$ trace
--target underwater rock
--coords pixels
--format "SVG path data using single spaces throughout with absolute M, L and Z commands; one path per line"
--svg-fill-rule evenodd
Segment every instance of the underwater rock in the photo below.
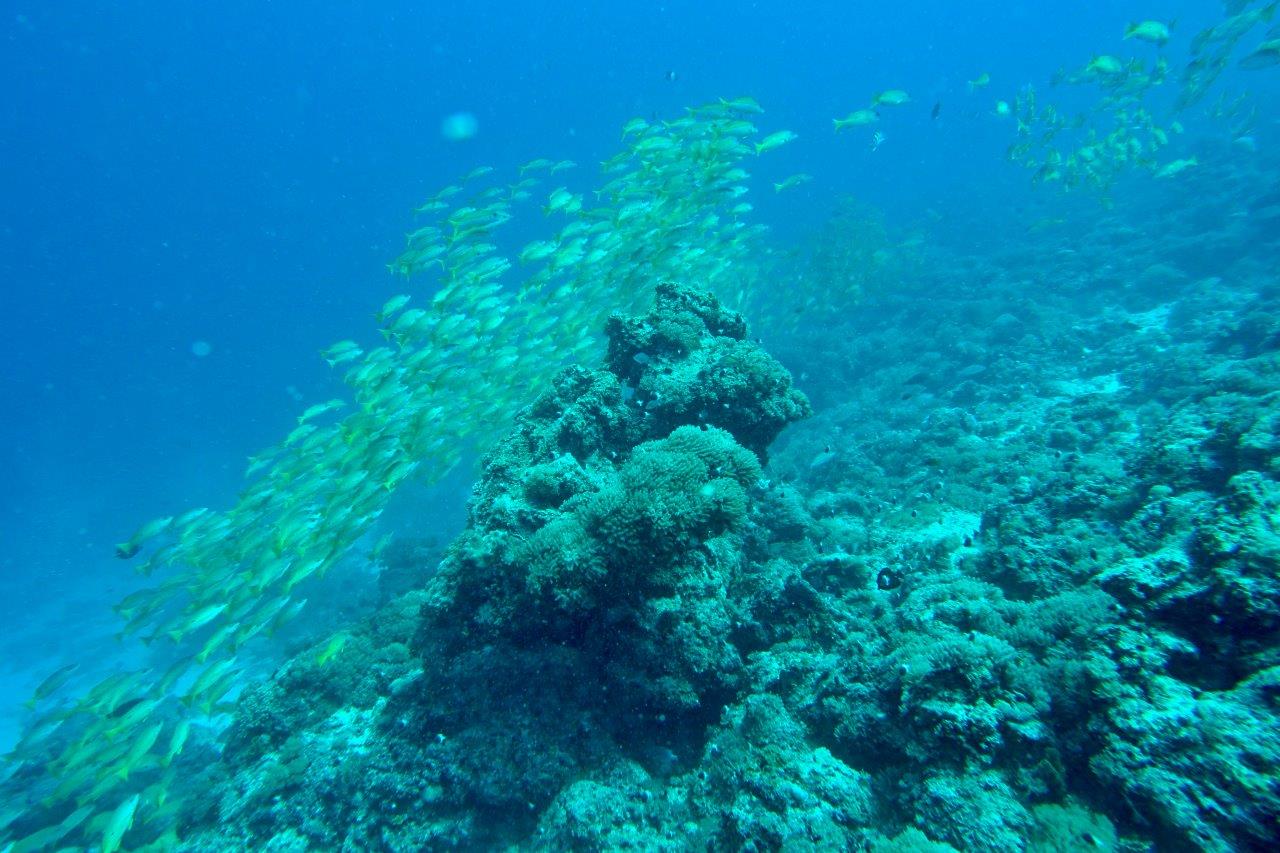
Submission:
M 711 832 L 711 849 L 800 850 L 846 850 L 864 837 L 864 828 L 871 823 L 873 804 L 870 776 L 846 765 L 825 748 L 808 744 L 806 727 L 793 717 L 775 695 L 752 695 L 730 709 L 708 745 L 694 797 L 715 827 Z
M 610 371 L 635 391 L 636 404 L 643 408 L 651 432 L 662 434 L 682 424 L 705 424 L 725 428 L 738 442 L 761 457 L 783 427 L 812 413 L 807 399 L 791 386 L 791 377 L 780 364 L 747 339 L 746 325 L 741 316 L 723 309 L 714 298 L 665 283 L 657 286 L 654 310 L 645 317 L 628 319 L 612 316 L 605 329 L 609 337 L 607 361 Z
M 783 426 L 810 411 L 785 370 L 747 338 L 744 321 L 707 295 L 662 284 L 654 310 L 641 319 L 609 321 L 613 371 L 569 367 L 519 416 L 511 434 L 490 452 L 470 505 L 470 521 L 423 588 L 394 600 L 366 625 L 352 629 L 335 655 L 304 653 L 242 702 L 219 774 L 221 795 L 191 821 L 221 826 L 195 834 L 194 850 L 220 836 L 250 848 L 261 844 L 376 847 L 500 846 L 535 837 L 547 850 L 621 843 L 630 837 L 645 848 L 662 845 L 628 827 L 642 811 L 649 826 L 665 825 L 675 847 L 689 815 L 648 802 L 653 774 L 673 777 L 696 763 L 709 729 L 742 688 L 753 607 L 764 601 L 762 574 L 795 572 L 788 564 L 752 565 L 747 551 L 802 537 L 807 517 L 793 505 L 776 533 L 761 524 L 782 511 L 756 512 L 762 477 L 760 454 Z M 788 787 L 835 785 L 833 757 L 812 752 Z M 684 381 L 679 403 L 654 414 L 624 393 L 624 381 L 651 393 Z M 835 794 L 846 823 L 866 819 L 865 794 Z M 830 808 L 804 820 L 838 841 Z M 844 767 L 854 791 L 862 791 L 857 773 Z M 637 360 L 632 349 L 641 339 L 649 357 Z
M 686 807 L 677 800 L 664 798 L 655 792 L 655 780 L 636 762 L 622 761 L 590 778 L 577 781 L 566 787 L 547 808 L 534 834 L 534 849 L 549 851 L 582 850 L 638 850 L 679 851 L 687 849 L 686 833 L 681 831 L 691 818 Z
M 559 642 L 587 656 L 583 666 L 604 673 L 602 688 L 620 708 L 646 708 L 645 715 L 696 711 L 708 695 L 730 690 L 743 663 L 729 635 L 739 616 L 728 592 L 742 561 L 742 538 L 762 473 L 757 455 L 785 424 L 808 413 L 808 405 L 783 368 L 746 337 L 745 323 L 711 297 L 664 283 L 658 287 L 654 310 L 641 319 L 610 318 L 610 371 L 565 370 L 550 389 L 522 413 L 512 434 L 489 455 L 472 504 L 470 526 L 457 540 L 429 588 L 428 623 L 435 627 L 464 626 L 469 642 Z M 636 404 L 680 383 L 679 405 L 645 406 Z M 629 401 L 622 391 L 624 381 L 642 389 Z M 715 410 L 714 426 L 700 413 Z
M 1269 364 L 1206 368 L 1206 354 L 1154 325 L 1140 333 L 1107 323 L 1054 328 L 1054 310 L 1019 307 L 996 360 L 966 348 L 917 355 L 901 329 L 851 340 L 835 353 L 879 378 L 849 388 L 856 399 L 802 425 L 772 449 L 774 467 L 764 474 L 761 455 L 783 426 L 808 410 L 783 369 L 748 339 L 742 320 L 706 296 L 664 284 L 650 313 L 611 320 L 607 370 L 564 369 L 488 456 L 470 505 L 470 522 L 424 587 L 399 598 L 323 667 L 311 649 L 243 702 L 217 777 L 222 795 L 192 821 L 203 844 L 439 849 L 447 846 L 558 849 L 1269 849 L 1280 804 L 1280 619 L 1275 610 L 1280 497 L 1273 392 L 1260 393 Z M 965 405 L 946 389 L 903 397 L 895 376 L 958 376 L 973 362 L 989 363 Z M 992 330 L 966 326 L 944 305 L 927 325 L 971 342 Z M 1076 353 L 1082 365 L 1058 371 L 1061 352 Z M 1122 366 L 1146 359 L 1148 380 Z
M 1200 283 L 1146 294 L 1167 304 L 1136 304 L 1104 323 L 1067 301 L 1011 312 L 977 319 L 915 296 L 896 302 L 907 320 L 880 335 L 871 327 L 838 347 L 823 341 L 820 371 L 842 376 L 847 399 L 800 426 L 773 450 L 776 471 L 790 472 L 827 550 L 800 562 L 830 623 L 811 610 L 806 624 L 790 623 L 747 661 L 753 684 L 774 694 L 840 760 L 875 779 L 877 850 L 943 844 L 965 849 L 1274 849 L 1280 804 L 1277 755 L 1276 649 L 1278 458 L 1274 347 L 1266 350 L 1275 297 L 1263 298 L 1270 280 L 1258 276 L 1250 286 Z M 952 376 L 974 361 L 993 365 L 958 398 L 943 391 L 946 406 L 924 405 L 916 392 L 891 396 L 893 377 Z M 981 528 L 962 540 L 907 545 L 926 525 L 931 503 L 980 514 Z M 917 353 L 914 342 L 950 322 L 949 339 L 971 343 L 1000 332 L 999 361 L 984 352 Z M 1116 290 L 1157 261 L 1137 254 Z M 1016 306 L 1016 287 L 972 296 Z M 1079 369 L 1060 372 L 1056 353 L 1078 353 Z M 830 445 L 839 454 L 832 464 L 811 465 Z M 884 589 L 874 579 L 887 570 L 896 582 Z
M 1274 841 L 1280 801 L 1280 716 L 1277 712 L 1277 687 L 1280 683 L 1280 671 L 1274 668 L 1259 673 L 1230 691 L 1201 693 L 1170 677 L 1154 676 L 1140 689 L 1126 686 L 1107 716 L 1106 741 L 1090 762 L 1090 768 L 1100 782 L 1119 792 L 1162 847 L 1213 850 L 1269 849 Z
M 977 774 L 940 773 L 924 778 L 919 795 L 918 821 L 959 849 L 970 851 L 1007 851 L 1023 849 L 1023 840 L 1034 826 L 1030 813 L 1023 807 L 1015 793 L 997 773 L 986 772 Z

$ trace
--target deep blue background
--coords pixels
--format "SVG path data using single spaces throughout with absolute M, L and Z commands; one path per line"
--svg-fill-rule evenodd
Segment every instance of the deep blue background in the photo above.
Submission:
M 795 193 L 774 199 L 763 182 L 755 200 L 762 221 L 777 223 L 784 237 L 820 220 L 834 196 L 851 191 L 907 221 L 930 209 L 1016 209 L 1028 198 L 1026 175 L 1001 159 L 1013 131 L 990 114 L 993 101 L 1102 51 L 1151 55 L 1155 49 L 1118 40 L 1130 18 L 1178 16 L 1181 42 L 1221 13 L 1217 2 L 1010 4 L 1004 2 L 818 3 L 669 2 L 665 3 L 311 3 L 251 2 L 8 3 L 0 31 L 0 315 L 0 627 L 14 690 L 30 687 L 32 663 L 52 667 L 61 657 L 110 653 L 86 642 L 111 627 L 108 603 L 133 581 L 110 549 L 142 520 L 193 506 L 230 504 L 248 454 L 279 439 L 305 404 L 331 396 L 336 384 L 315 352 L 340 337 L 370 337 L 375 308 L 397 289 L 383 265 L 397 253 L 415 203 L 479 162 L 509 169 L 532 157 L 571 158 L 585 165 L 573 179 L 588 186 L 590 165 L 617 151 L 619 125 L 633 115 L 664 115 L 721 96 L 751 94 L 767 107 L 761 130 L 791 128 L 802 138 L 759 165 L 770 181 L 803 169 L 818 179 Z M 884 116 L 885 145 L 872 154 L 867 130 L 834 136 L 830 120 L 865 105 L 873 91 L 908 88 L 917 103 Z M 464 143 L 441 138 L 440 119 L 461 109 L 479 117 L 479 134 Z M 963 81 L 985 70 L 994 77 L 991 89 L 969 96 Z M 207 358 L 192 355 L 195 340 L 212 345 Z M 935 98 L 943 105 L 937 122 L 928 117 Z

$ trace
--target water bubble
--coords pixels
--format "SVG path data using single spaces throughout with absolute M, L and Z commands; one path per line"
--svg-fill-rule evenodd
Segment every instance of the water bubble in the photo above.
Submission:
M 206 357 L 212 353 L 212 345 L 203 340 L 197 340 L 192 343 L 190 348 L 193 355 L 200 358 Z
M 459 141 L 469 139 L 475 136 L 478 130 L 478 120 L 475 115 L 469 112 L 459 112 L 447 116 L 441 123 L 441 133 L 444 138 L 453 141 Z

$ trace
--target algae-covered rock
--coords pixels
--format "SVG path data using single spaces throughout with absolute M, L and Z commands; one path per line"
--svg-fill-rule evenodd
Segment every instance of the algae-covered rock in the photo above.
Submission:
M 712 823 L 713 849 L 812 850 L 849 849 L 861 843 L 872 817 L 871 777 L 846 765 L 825 748 L 809 745 L 805 726 L 791 716 L 777 696 L 753 695 L 726 712 L 725 718 L 707 747 L 702 778 L 696 788 L 698 801 Z
M 471 502 L 469 523 L 422 588 L 392 601 L 375 618 L 285 665 L 271 682 L 245 699 L 229 736 L 220 797 L 192 820 L 222 823 L 198 834 L 200 845 L 344 847 L 364 849 L 425 849 L 529 843 L 549 849 L 682 849 L 688 838 L 702 836 L 688 808 L 653 798 L 655 780 L 694 772 L 710 727 L 743 688 L 755 606 L 764 607 L 770 571 L 792 572 L 781 565 L 756 566 L 748 554 L 803 535 L 803 515 L 772 533 L 765 525 L 779 510 L 756 511 L 764 484 L 760 455 L 782 427 L 809 411 L 785 370 L 746 337 L 745 323 L 708 296 L 662 284 L 654 310 L 640 319 L 611 319 L 610 371 L 569 367 L 521 413 L 511 433 L 488 454 Z M 868 815 L 861 776 L 808 744 L 796 729 L 784 746 L 798 755 L 780 790 L 797 801 L 768 835 L 807 829 L 835 842 Z M 678 384 L 682 403 L 652 405 L 664 388 L 674 401 Z M 806 788 L 827 792 L 828 805 L 809 802 Z M 776 804 L 768 804 L 758 819 L 776 824 Z M 641 340 L 648 357 L 635 359 Z
M 745 323 L 708 296 L 661 284 L 653 311 L 643 318 L 610 320 L 610 371 L 568 370 L 521 415 L 514 431 L 490 454 L 472 506 L 472 523 L 455 544 L 429 587 L 428 623 L 435 627 L 468 626 L 464 636 L 496 642 L 560 642 L 582 652 L 605 677 L 604 686 L 613 701 L 640 714 L 697 710 L 708 695 L 731 689 L 742 661 L 730 635 L 740 615 L 728 594 L 742 563 L 743 536 L 762 475 L 758 454 L 786 423 L 808 412 L 804 397 L 791 388 L 788 373 L 746 338 Z M 675 381 L 700 408 L 662 406 L 656 417 L 650 393 L 623 394 L 623 382 L 650 389 Z M 725 372 L 691 368 L 731 358 L 738 365 L 728 386 Z M 701 417 L 702 407 L 715 410 L 716 418 Z
M 721 308 L 713 297 L 664 283 L 657 287 L 655 308 L 648 316 L 629 319 L 613 316 L 606 327 L 610 340 L 607 362 L 610 370 L 635 391 L 635 398 L 652 430 L 662 434 L 682 424 L 709 424 L 728 430 L 738 442 L 763 457 L 766 449 L 783 427 L 810 414 L 808 400 L 791 386 L 791 377 L 781 365 L 748 339 L 746 326 L 741 316 Z
M 554 851 L 638 850 L 673 851 L 687 850 L 698 832 L 690 825 L 688 809 L 679 799 L 662 797 L 654 779 L 636 762 L 622 761 L 586 779 L 582 779 L 567 786 L 546 809 L 535 832 L 532 846 L 537 850 Z
M 1204 389 L 1181 376 L 1195 364 L 1151 315 L 1151 338 L 1124 342 L 1167 384 L 1146 408 L 1132 405 L 1125 384 L 1142 381 L 1085 352 L 1125 329 L 1115 317 L 1091 327 L 1088 346 L 1064 338 L 1042 351 L 1048 313 L 1024 303 L 1000 343 L 1028 359 L 997 360 L 976 372 L 973 347 L 919 354 L 918 364 L 957 378 L 957 389 L 905 366 L 914 353 L 892 334 L 849 340 L 841 360 L 868 359 L 880 373 L 860 400 L 812 419 L 762 458 L 781 427 L 808 410 L 785 371 L 750 340 L 741 318 L 701 294 L 664 284 L 650 313 L 611 320 L 607 368 L 569 367 L 541 392 L 487 457 L 470 505 L 470 522 L 422 587 L 395 601 L 321 667 L 312 648 L 243 700 L 218 770 L 219 796 L 193 816 L 193 848 L 519 849 L 1239 850 L 1274 848 L 1280 799 L 1280 682 L 1274 421 L 1243 367 L 1220 370 Z M 1088 374 L 1044 379 L 1064 350 L 1092 360 Z M 1040 383 L 1045 397 L 1004 398 Z M 929 329 L 955 329 L 955 319 L 935 318 Z M 889 376 L 927 393 L 889 387 Z
M 1105 743 L 1091 761 L 1090 768 L 1107 787 L 1122 792 L 1126 802 L 1148 821 L 1157 840 L 1174 848 L 1190 843 L 1203 850 L 1267 849 L 1276 836 L 1280 807 L 1280 670 L 1271 669 L 1258 673 L 1230 691 L 1200 692 L 1168 676 L 1152 677 L 1141 691 L 1127 687 L 1109 709 Z
M 916 795 L 918 821 L 956 848 L 970 851 L 1013 851 L 1023 849 L 1025 839 L 1034 826 L 1032 817 L 1012 788 L 995 772 L 961 774 L 940 773 L 926 777 Z

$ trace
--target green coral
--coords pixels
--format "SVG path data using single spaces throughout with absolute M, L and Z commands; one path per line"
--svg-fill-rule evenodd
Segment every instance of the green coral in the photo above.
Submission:
M 766 449 L 785 425 L 812 414 L 807 398 L 791 387 L 790 373 L 746 338 L 746 325 L 738 314 L 723 310 L 711 295 L 695 294 L 667 283 L 657 286 L 654 311 L 649 316 L 627 320 L 613 315 L 606 328 L 610 338 L 607 360 L 610 369 L 632 388 L 652 431 L 663 434 L 682 424 L 701 423 L 727 429 L 738 442 L 763 458 Z
M 774 695 L 752 695 L 726 714 L 719 730 L 708 746 L 704 780 L 700 784 L 706 802 L 722 804 L 708 813 L 716 849 L 761 849 L 817 850 L 850 849 L 864 838 L 863 830 L 872 820 L 871 778 L 839 761 L 828 749 L 807 745 L 805 728 Z
M 473 640 L 482 636 L 494 643 L 559 641 L 579 650 L 606 674 L 607 689 L 650 713 L 698 713 L 706 698 L 731 688 L 743 666 L 732 635 L 740 617 L 729 595 L 744 562 L 755 495 L 763 478 L 759 457 L 742 441 L 771 439 L 784 424 L 808 411 L 803 396 L 791 388 L 786 372 L 746 337 L 741 317 L 723 309 L 712 296 L 660 284 L 653 311 L 634 320 L 610 320 L 612 372 L 570 368 L 523 413 L 512 434 L 491 453 L 471 506 L 472 525 L 457 541 L 429 586 L 429 619 L 440 626 L 466 624 Z M 627 380 L 649 387 L 655 377 L 688 374 L 691 395 L 724 403 L 724 427 L 709 426 L 702 418 L 657 418 L 622 391 Z M 722 356 L 733 351 L 753 367 L 739 375 L 752 382 L 768 377 L 753 400 L 717 397 L 725 389 L 715 379 L 688 373 L 689 363 Z M 621 358 L 641 338 L 652 352 L 646 359 Z M 772 419 L 755 416 L 772 405 Z
M 331 667 L 291 666 L 241 707 L 219 805 L 241 847 L 270 841 L 430 848 L 1020 850 L 1268 849 L 1275 836 L 1280 759 L 1276 615 L 1276 451 L 1266 314 L 1255 314 L 1240 337 L 1208 287 L 1198 310 L 1140 317 L 1137 336 L 1106 301 L 1075 292 L 1042 305 L 986 295 L 987 276 L 940 300 L 877 295 L 912 317 L 902 328 L 871 328 L 807 349 L 808 369 L 843 377 L 844 401 L 770 446 L 774 466 L 762 472 L 763 426 L 796 399 L 785 374 L 714 300 L 664 284 L 658 310 L 612 321 L 608 370 L 565 369 L 486 459 L 466 529 L 415 602 L 411 639 L 384 659 L 356 640 Z M 1202 362 L 1176 330 L 1196 323 L 1217 328 L 1213 339 L 1267 364 Z M 339 742 L 355 751 L 350 775 L 336 766 Z M 325 797 L 362 801 L 368 813 L 331 806 Z M 341 686 L 357 698 L 340 708 L 331 691 Z M 372 794 L 355 791 L 357 774 L 373 782 Z M 1138 259 L 1122 273 L 1134 277 L 1151 262 Z M 920 340 L 952 342 L 917 353 Z M 1071 328 L 1053 319 L 1069 308 Z
M 708 540 L 741 526 L 745 520 L 748 504 L 747 490 L 760 479 L 760 467 L 753 454 L 736 444 L 724 430 L 683 427 L 674 431 L 669 438 L 639 445 L 611 483 L 596 494 L 584 507 L 587 525 L 601 541 L 611 568 L 624 586 L 632 582 L 672 589 L 678 579 L 669 577 L 670 567 L 684 554 Z

